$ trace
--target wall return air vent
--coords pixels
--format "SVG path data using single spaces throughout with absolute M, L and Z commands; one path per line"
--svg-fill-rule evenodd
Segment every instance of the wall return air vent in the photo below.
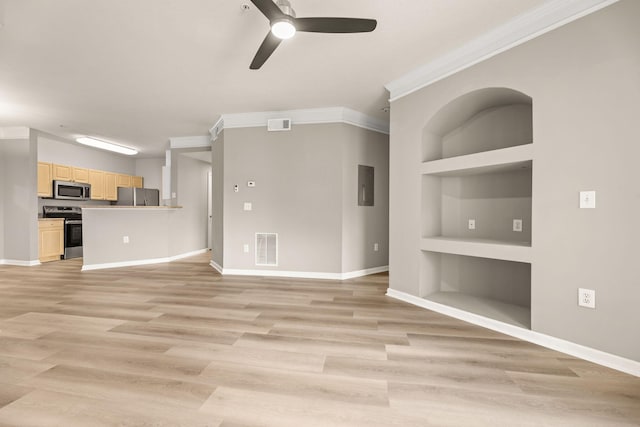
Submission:
M 287 131 L 291 130 L 291 120 L 288 118 L 282 118 L 278 119 L 269 119 L 267 122 L 268 131 Z
M 255 264 L 261 266 L 278 266 L 278 237 L 277 233 L 256 233 L 255 244 L 256 251 L 255 256 Z

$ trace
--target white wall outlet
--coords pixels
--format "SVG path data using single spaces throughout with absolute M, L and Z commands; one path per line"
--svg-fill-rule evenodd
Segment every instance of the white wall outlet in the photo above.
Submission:
M 468 229 L 471 230 L 475 230 L 476 226 L 475 219 L 469 219 L 468 222 Z
M 513 219 L 513 231 L 518 232 L 522 232 L 522 219 Z
M 378 243 L 374 243 L 373 249 L 374 251 L 378 251 L 379 249 L 379 245 Z
M 130 240 L 129 241 L 129 236 L 123 236 L 123 243 L 125 244 L 129 244 Z
M 234 185 L 234 192 L 237 192 L 235 193 L 239 192 L 239 187 L 238 185 Z
M 250 202 L 244 202 L 243 210 L 246 211 L 251 211 L 252 209 L 252 203 Z
M 177 194 L 176 192 L 172 192 L 171 194 L 171 198 L 175 199 L 176 197 L 177 199 Z
M 243 252 L 245 253 L 249 253 L 249 244 L 244 244 L 243 247 Z
M 591 308 L 595 308 L 595 290 L 580 288 L 578 290 L 578 305 L 584 307 Z
M 248 181 L 247 183 L 247 187 L 255 187 L 256 185 L 255 181 Z
M 583 209 L 594 209 L 596 206 L 596 192 L 594 191 L 581 191 L 580 194 L 580 208 Z

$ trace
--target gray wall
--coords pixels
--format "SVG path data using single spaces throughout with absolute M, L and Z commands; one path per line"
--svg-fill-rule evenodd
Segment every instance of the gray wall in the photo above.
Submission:
M 634 226 L 640 213 L 640 191 L 638 186 L 637 161 L 640 156 L 640 147 L 637 143 L 637 101 L 640 97 L 640 50 L 637 43 L 640 33 L 636 18 L 640 15 L 640 2 L 625 0 L 481 63 L 394 102 L 391 111 L 390 287 L 419 296 L 421 182 L 419 170 L 423 129 L 428 121 L 440 108 L 461 95 L 486 87 L 510 87 L 532 96 L 534 147 L 532 225 L 532 329 L 537 331 L 635 360 L 640 360 L 640 342 L 637 338 L 640 313 L 634 305 L 640 300 L 640 265 L 637 261 L 637 243 L 640 239 L 640 230 Z M 577 287 L 596 289 L 597 309 L 591 310 L 577 307 Z M 597 190 L 598 207 L 594 210 L 578 210 L 579 190 Z
M 3 202 L 4 212 L 2 225 L 4 229 L 3 234 L 4 249 L 2 257 L 7 260 L 24 261 L 37 261 L 38 257 L 37 213 L 36 182 L 36 146 L 35 139 L 21 139 L 17 140 L 0 140 L 2 146 Z
M 224 201 L 226 196 L 225 191 L 226 185 L 224 179 L 224 149 L 225 131 L 223 130 L 212 144 L 212 235 L 212 261 L 220 267 L 224 265 Z
M 171 250 L 173 255 L 190 252 L 207 248 L 207 186 L 208 172 L 212 169 L 210 164 L 181 155 L 172 155 L 172 169 L 177 172 L 177 204 L 183 208 L 171 217 L 172 223 L 169 230 L 172 235 L 172 246 Z
M 222 143 L 220 137 L 214 144 L 214 217 L 221 223 L 216 206 L 219 201 L 215 194 L 222 185 L 224 196 L 223 205 L 224 241 L 214 235 L 214 246 L 224 243 L 224 264 L 213 259 L 226 269 L 291 271 L 321 273 L 343 273 L 388 265 L 388 136 L 344 124 L 322 124 L 318 125 L 294 125 L 290 132 L 269 132 L 263 127 L 255 128 L 225 129 Z M 365 164 L 376 167 L 376 203 L 374 207 L 357 207 L 357 164 Z M 255 266 L 255 236 L 257 232 L 278 233 L 278 266 Z M 252 202 L 253 211 L 243 211 L 244 202 Z M 256 186 L 250 189 L 247 185 L 247 181 L 256 181 Z M 373 243 L 379 243 L 379 252 L 373 252 Z M 224 157 L 224 169 L 218 163 L 220 157 Z M 245 244 L 249 245 L 249 253 L 242 251 Z M 234 193 L 235 184 L 240 189 Z M 219 177 L 222 172 L 222 184 Z
M 388 265 L 388 222 L 389 200 L 389 136 L 353 126 L 343 126 L 345 135 L 342 145 L 342 166 L 343 170 L 342 191 L 343 196 L 342 205 L 342 272 L 349 272 Z M 357 200 L 358 192 L 358 165 L 374 166 L 374 206 L 358 206 Z M 374 251 L 374 243 L 378 243 L 378 251 Z
M 95 148 L 90 147 L 38 131 L 31 131 L 37 133 L 38 145 L 38 161 L 55 163 L 106 171 L 134 175 L 135 173 L 135 159 L 128 156 L 117 154 Z
M 6 172 L 5 166 L 4 141 L 0 140 L 0 260 L 4 260 L 4 249 L 5 243 L 4 234 L 5 222 L 4 224 L 5 188 L 5 184 L 6 180 L 5 176 Z
M 147 188 L 162 190 L 162 168 L 165 163 L 165 157 L 160 158 L 155 158 L 135 159 L 135 175 L 144 177 L 144 187 Z
M 225 199 L 224 214 L 225 239 L 224 244 L 224 267 L 231 269 L 272 269 L 284 271 L 321 272 L 341 272 L 341 243 L 342 169 L 341 156 L 345 124 L 294 126 L 290 132 L 269 132 L 264 128 L 225 129 L 224 166 Z M 255 232 L 278 232 L 279 256 L 279 265 L 275 267 L 255 267 Z M 252 202 L 253 211 L 243 211 L 243 202 Z M 250 179 L 256 182 L 256 188 L 248 188 L 247 183 Z M 249 244 L 250 253 L 243 253 L 243 244 Z M 233 185 L 239 185 L 239 193 L 233 193 Z

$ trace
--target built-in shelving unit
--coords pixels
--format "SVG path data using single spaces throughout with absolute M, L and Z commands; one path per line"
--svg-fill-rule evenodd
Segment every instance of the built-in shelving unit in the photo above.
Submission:
M 446 106 L 426 126 L 423 141 L 423 161 L 420 168 L 422 184 L 421 296 L 430 302 L 524 328 L 530 328 L 532 250 L 531 245 L 531 216 L 532 175 L 534 155 L 532 128 L 532 100 L 524 94 L 506 88 L 490 88 L 464 96 Z M 521 223 L 519 231 L 513 221 Z

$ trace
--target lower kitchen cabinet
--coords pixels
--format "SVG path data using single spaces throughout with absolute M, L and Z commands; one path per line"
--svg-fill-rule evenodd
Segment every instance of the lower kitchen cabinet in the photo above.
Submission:
M 64 219 L 41 219 L 39 222 L 39 258 L 40 262 L 46 262 L 59 260 L 64 253 Z

